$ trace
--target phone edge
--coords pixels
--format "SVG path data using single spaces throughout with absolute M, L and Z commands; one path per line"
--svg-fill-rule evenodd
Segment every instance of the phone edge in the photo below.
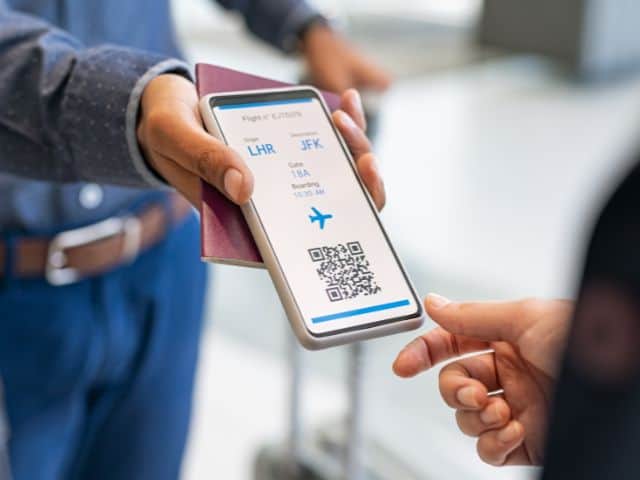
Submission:
M 280 269 L 275 255 L 270 246 L 266 233 L 261 226 L 252 199 L 246 204 L 241 206 L 241 210 L 272 280 L 289 322 L 297 338 L 306 349 L 313 350 L 318 350 L 340 345 L 377 338 L 418 329 L 422 326 L 426 318 L 424 309 L 413 284 L 399 258 L 397 259 L 400 267 L 404 272 L 409 287 L 417 301 L 418 309 L 414 317 L 387 324 L 321 337 L 312 334 L 308 329 L 302 316 L 299 312 L 292 294 L 287 284 L 284 272 Z M 209 94 L 202 97 L 199 103 L 199 109 L 207 130 L 220 141 L 224 141 L 210 107 L 210 99 L 228 96 L 259 94 L 297 90 L 312 90 L 320 100 L 321 106 L 331 119 L 331 114 L 321 92 L 310 86 L 296 86 L 279 88 Z M 339 140 L 351 163 L 355 168 L 355 162 L 340 132 L 335 129 Z M 378 218 L 380 225 L 384 228 L 372 198 L 365 186 L 363 189 L 369 201 L 374 207 L 373 211 Z M 363 186 L 360 176 L 356 175 L 358 181 Z

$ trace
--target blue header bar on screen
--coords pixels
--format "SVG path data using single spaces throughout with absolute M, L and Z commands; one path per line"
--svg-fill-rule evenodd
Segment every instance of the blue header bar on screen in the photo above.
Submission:
M 215 107 L 221 110 L 241 109 L 262 107 L 279 105 L 283 105 L 304 103 L 308 103 L 312 101 L 312 98 L 300 98 L 296 99 L 287 99 L 270 101 L 258 102 L 231 104 L 223 105 Z

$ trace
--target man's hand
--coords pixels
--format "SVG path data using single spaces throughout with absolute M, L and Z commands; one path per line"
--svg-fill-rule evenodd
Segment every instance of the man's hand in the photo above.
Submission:
M 205 180 L 223 193 L 232 201 L 241 205 L 248 201 L 253 191 L 254 179 L 252 173 L 238 153 L 208 133 L 203 126 L 198 107 L 198 98 L 194 84 L 179 75 L 166 74 L 156 78 L 149 83 L 142 96 L 140 117 L 137 134 L 139 143 L 147 161 L 154 170 L 179 191 L 196 207 L 200 206 L 201 192 L 200 179 Z M 359 95 L 355 90 L 348 90 L 342 96 L 341 109 L 333 114 L 334 121 L 351 150 L 356 161 L 358 171 L 380 210 L 385 204 L 385 192 L 369 142 L 364 132 L 366 127 Z
M 574 304 L 568 301 L 526 300 L 502 303 L 455 303 L 433 294 L 424 301 L 429 316 L 440 326 L 413 341 L 400 352 L 393 366 L 395 373 L 403 377 L 411 377 L 440 363 L 463 355 L 493 350 L 450 363 L 441 370 L 439 380 L 440 391 L 445 402 L 456 411 L 457 424 L 463 433 L 478 438 L 477 449 L 482 460 L 493 465 L 537 465 L 542 464 L 548 415 L 559 361 L 563 351 Z M 488 393 L 503 390 L 501 394 L 489 396 Z
M 342 92 L 349 88 L 368 89 L 382 91 L 388 88 L 391 82 L 390 75 L 367 59 L 357 51 L 341 36 L 325 25 L 317 25 L 310 28 L 302 40 L 302 52 L 305 58 L 309 72 L 315 84 L 329 91 Z

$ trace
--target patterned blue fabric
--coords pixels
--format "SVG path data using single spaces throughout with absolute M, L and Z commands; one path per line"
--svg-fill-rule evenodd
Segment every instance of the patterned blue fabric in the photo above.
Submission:
M 99 220 L 131 206 L 161 184 L 144 163 L 135 144 L 135 123 L 140 94 L 147 82 L 160 73 L 171 71 L 189 75 L 189 68 L 178 60 L 180 53 L 175 41 L 168 0 L 0 0 L 0 231 L 44 233 Z M 316 13 L 302 0 L 219 0 L 220 4 L 243 15 L 250 30 L 263 39 L 284 50 L 291 48 L 293 34 Z M 95 185 L 89 202 L 85 181 L 99 184 L 97 199 Z

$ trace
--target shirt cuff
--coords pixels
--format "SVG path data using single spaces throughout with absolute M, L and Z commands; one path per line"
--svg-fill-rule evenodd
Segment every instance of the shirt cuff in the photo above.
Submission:
M 148 70 L 137 82 L 131 93 L 127 107 L 126 114 L 126 135 L 127 143 L 131 160 L 136 171 L 148 185 L 154 188 L 165 189 L 171 188 L 148 164 L 144 158 L 137 139 L 137 127 L 141 98 L 144 91 L 149 82 L 160 75 L 170 73 L 180 74 L 193 81 L 188 65 L 181 61 L 173 59 L 168 59 L 157 64 Z
M 292 53 L 297 50 L 299 42 L 299 34 L 303 28 L 316 19 L 324 21 L 328 24 L 326 18 L 310 5 L 306 2 L 299 2 L 288 14 L 285 18 L 279 33 L 277 40 L 278 45 L 287 53 Z
M 146 164 L 137 144 L 136 133 L 138 111 L 143 90 L 152 78 L 163 73 L 173 72 L 191 78 L 189 67 L 181 61 L 160 55 L 120 46 L 104 45 L 82 50 L 75 56 L 75 65 L 69 77 L 62 102 L 62 113 L 58 117 L 58 129 L 62 134 L 62 139 L 69 152 L 69 164 L 61 167 L 72 169 L 77 180 L 142 188 L 156 187 L 167 188 Z

